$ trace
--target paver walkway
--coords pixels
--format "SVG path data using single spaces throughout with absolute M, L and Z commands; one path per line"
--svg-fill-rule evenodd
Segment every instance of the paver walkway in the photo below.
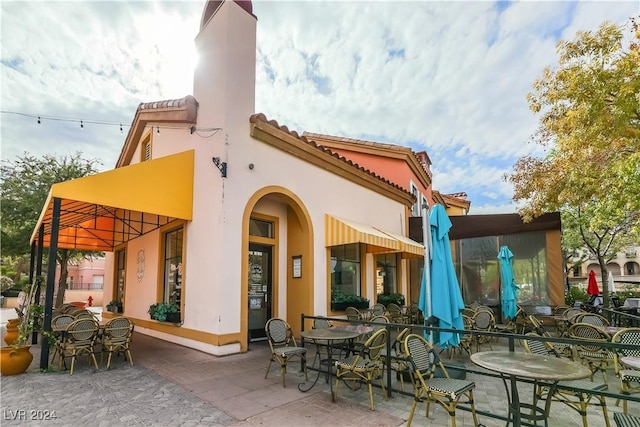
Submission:
M 385 401 L 379 388 L 375 392 L 376 411 L 369 411 L 366 387 L 355 393 L 342 386 L 337 402 L 331 402 L 328 386 L 322 377 L 311 392 L 303 393 L 296 388 L 304 379 L 294 366 L 287 375 L 287 388 L 282 387 L 278 366 L 273 366 L 268 379 L 264 379 L 269 353 L 267 342 L 251 343 L 248 353 L 217 357 L 136 333 L 132 348 L 134 367 L 119 357 L 110 371 L 102 368 L 95 373 L 84 357 L 77 365 L 72 377 L 66 372 L 38 373 L 39 346 L 33 346 L 34 361 L 28 374 L 0 378 L 1 402 L 0 425 L 5 426 L 21 425 L 108 426 L 334 426 L 405 426 L 412 402 L 411 398 L 397 394 Z M 506 397 L 502 381 L 471 373 L 468 377 L 476 382 L 476 407 L 501 414 L 506 414 Z M 553 403 L 549 426 L 580 427 L 582 423 L 577 413 L 563 405 Z M 448 414 L 440 407 L 432 405 L 429 419 L 424 417 L 424 405 L 420 405 L 414 418 L 414 425 L 444 427 L 449 425 Z M 589 407 L 589 427 L 605 426 L 600 408 Z M 465 411 L 458 411 L 458 426 L 473 426 L 471 415 Z M 480 421 L 485 427 L 504 426 L 503 421 L 480 416 Z M 44 416 L 47 410 L 50 415 L 55 411 L 56 419 L 44 421 L 32 420 L 30 416 Z M 640 416 L 640 404 L 629 402 L 629 413 Z M 609 399 L 610 417 L 621 410 Z M 612 375 L 609 380 L 610 389 L 617 390 L 618 380 Z M 522 395 L 529 398 L 530 394 L 524 385 Z M 460 363 L 467 356 L 455 356 Z M 316 374 L 309 371 L 310 379 Z

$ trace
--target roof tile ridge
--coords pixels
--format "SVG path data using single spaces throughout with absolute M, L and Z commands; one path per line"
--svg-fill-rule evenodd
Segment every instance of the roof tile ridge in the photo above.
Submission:
M 336 152 L 335 152 L 328 148 L 321 145 L 314 141 L 307 138 L 310 133 L 305 132 L 302 136 L 295 131 L 290 131 L 286 125 L 279 125 L 275 119 L 269 120 L 264 113 L 257 113 L 250 116 L 250 123 L 254 123 L 261 121 L 279 129 L 293 136 L 297 139 L 322 151 L 341 161 L 366 173 L 387 184 L 408 194 L 412 194 L 408 190 L 364 167 L 350 160 Z

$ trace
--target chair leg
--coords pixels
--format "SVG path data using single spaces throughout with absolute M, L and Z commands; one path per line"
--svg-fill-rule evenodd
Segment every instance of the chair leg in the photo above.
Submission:
M 70 375 L 73 375 L 73 372 L 76 359 L 76 355 L 75 353 L 71 356 L 72 358 L 70 371 Z
M 273 361 L 273 357 L 272 357 L 269 362 L 265 375 L 264 379 L 265 378 L 266 380 L 270 371 L 271 365 Z
M 608 416 L 608 412 L 606 404 L 606 398 L 602 396 L 597 396 L 601 403 L 603 414 L 605 421 L 606 427 L 610 427 L 610 424 Z
M 96 369 L 97 372 L 99 369 L 98 365 L 97 360 L 93 351 L 90 352 L 90 357 L 92 358 L 94 365 Z
M 373 389 L 370 378 L 367 382 L 368 384 L 369 398 L 370 404 L 370 408 L 373 412 L 375 410 L 374 403 L 373 393 Z
M 468 402 L 471 407 L 472 415 L 474 422 L 474 426 L 478 426 L 479 425 L 477 417 L 477 415 L 475 407 L 475 402 L 474 397 L 473 390 L 469 390 L 469 400 Z
M 410 427 L 411 425 L 414 414 L 418 400 L 417 398 L 414 398 L 408 420 L 407 421 L 407 427 Z
M 285 382 L 286 376 L 286 361 L 282 364 L 281 365 L 281 371 L 283 388 L 287 387 L 286 386 Z

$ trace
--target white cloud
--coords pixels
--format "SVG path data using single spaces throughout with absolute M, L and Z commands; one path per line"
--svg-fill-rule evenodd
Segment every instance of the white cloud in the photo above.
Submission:
M 379 2 L 253 1 L 254 13 L 258 18 L 256 109 L 292 129 L 353 137 L 367 137 L 427 150 L 433 162 L 435 188 L 444 193 L 466 191 L 472 201 L 472 213 L 503 209 L 512 213 L 511 187 L 501 179 L 520 155 L 542 152 L 529 142 L 538 120 L 529 110 L 525 97 L 543 68 L 556 62 L 555 44 L 558 37 L 572 38 L 577 29 L 595 29 L 605 18 L 619 23 L 638 13 L 637 2 L 537 2 L 497 3 L 479 1 L 463 2 Z M 195 39 L 205 2 L 1 2 L 2 22 L 2 110 L 130 123 L 139 102 L 182 97 L 192 92 Z M 102 157 L 106 169 L 112 167 L 120 151 L 127 129 L 121 134 L 118 127 L 80 127 L 73 123 L 44 123 L 37 127 L 30 118 L 2 115 L 2 158 L 10 158 L 27 150 L 35 154 L 54 151 L 63 155 L 81 149 L 90 157 Z

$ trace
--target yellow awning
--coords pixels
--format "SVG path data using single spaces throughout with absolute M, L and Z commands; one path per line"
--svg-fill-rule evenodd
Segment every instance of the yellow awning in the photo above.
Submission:
M 363 243 L 368 245 L 368 252 L 397 252 L 400 250 L 398 241 L 390 236 L 370 226 L 352 221 L 338 218 L 325 214 L 325 242 L 326 246 L 332 246 L 355 243 Z
M 329 247 L 339 245 L 355 243 L 363 243 L 367 245 L 367 252 L 374 253 L 381 253 L 400 252 L 406 257 L 413 257 L 424 256 L 424 248 L 421 244 L 401 235 L 385 231 L 378 228 L 325 214 L 325 245 Z
M 416 258 L 425 256 L 425 250 L 424 246 L 420 243 L 413 240 L 408 237 L 398 234 L 393 233 L 386 231 L 382 231 L 385 233 L 398 240 L 402 254 L 403 258 Z
M 114 246 L 156 228 L 174 219 L 192 220 L 194 151 L 190 150 L 184 152 L 56 184 L 52 186 L 31 238 L 32 243 L 37 237 L 42 224 L 44 228 L 44 241 L 46 247 L 50 241 L 54 199 L 61 198 L 61 208 L 58 247 L 66 248 L 106 251 L 112 251 Z

